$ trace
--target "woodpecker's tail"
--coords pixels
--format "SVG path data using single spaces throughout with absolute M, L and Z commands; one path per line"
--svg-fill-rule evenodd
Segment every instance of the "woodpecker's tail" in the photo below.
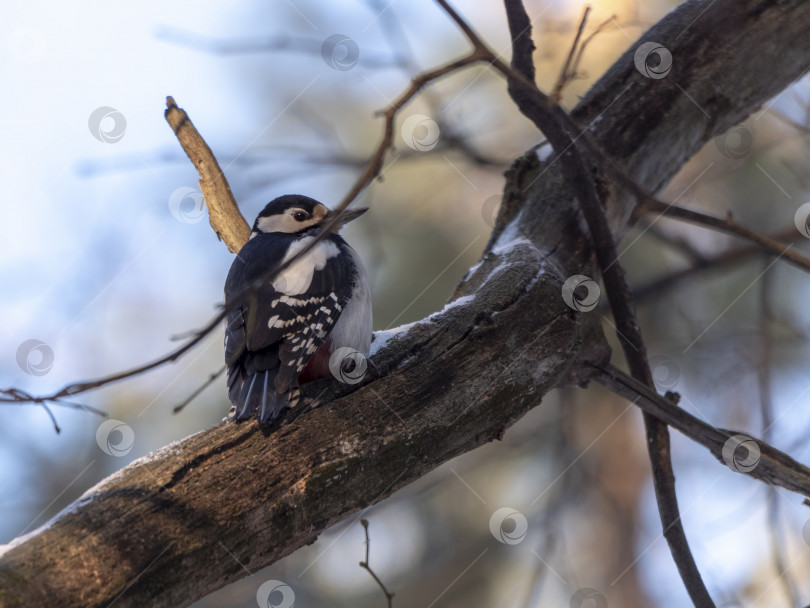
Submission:
M 243 376 L 237 365 L 230 373 L 228 379 L 229 397 L 233 405 L 230 413 L 236 421 L 248 420 L 258 409 L 258 419 L 260 424 L 268 424 L 277 418 L 285 408 L 290 406 L 291 393 L 277 394 L 275 386 L 275 378 L 277 370 L 266 370 Z

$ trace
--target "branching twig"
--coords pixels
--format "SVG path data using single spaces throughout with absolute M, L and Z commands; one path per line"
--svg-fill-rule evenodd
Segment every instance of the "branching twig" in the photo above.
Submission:
M 220 376 L 224 373 L 228 366 L 223 366 L 217 371 L 211 374 L 207 380 L 190 394 L 184 401 L 173 407 L 173 413 L 176 414 L 183 410 L 184 408 L 209 386 Z
M 367 570 L 386 596 L 388 608 L 392 607 L 392 601 L 396 593 L 389 591 L 378 576 L 372 569 L 369 562 L 370 545 L 369 530 L 369 522 L 365 519 L 361 519 L 361 524 L 364 528 L 365 536 L 366 553 L 364 561 L 359 562 L 359 566 Z
M 578 64 L 581 54 L 577 55 L 577 49 L 579 45 L 581 37 L 586 26 L 591 7 L 586 4 L 573 42 L 570 49 L 557 80 L 552 90 L 550 97 L 552 103 L 559 104 L 563 88 L 576 77 Z
M 784 244 L 775 239 L 737 223 L 730 214 L 724 219 L 684 208 L 657 200 L 636 187 L 634 193 L 640 200 L 638 212 L 647 213 L 656 213 L 706 227 L 745 239 L 757 245 L 759 248 L 786 260 L 806 271 L 810 271 L 810 258 L 792 249 L 792 244 Z
M 8 389 L 0 389 L 0 403 L 14 404 L 31 403 L 41 406 L 49 417 L 57 434 L 61 433 L 61 429 L 49 404 L 65 407 L 72 409 L 80 409 L 100 416 L 106 418 L 108 414 L 91 406 L 83 404 L 66 401 L 62 398 L 50 396 L 46 397 L 36 397 L 25 391 L 13 387 Z

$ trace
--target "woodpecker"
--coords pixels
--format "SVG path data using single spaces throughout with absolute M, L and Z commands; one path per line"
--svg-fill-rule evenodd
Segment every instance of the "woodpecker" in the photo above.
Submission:
M 288 260 L 314 242 L 324 226 L 337 215 L 315 199 L 299 195 L 285 195 L 271 201 L 256 217 L 249 239 L 232 264 L 225 285 L 226 318 L 225 358 L 228 369 L 227 383 L 232 415 L 236 420 L 247 420 L 257 409 L 260 425 L 272 422 L 285 408 L 297 405 L 300 395 L 299 384 L 335 373 L 368 356 L 372 335 L 372 311 L 366 271 L 358 255 L 338 233 L 341 227 L 366 212 L 367 208 L 343 211 L 336 225 L 301 257 L 274 276 L 270 274 L 273 268 Z M 348 360 L 334 361 L 336 355 Z

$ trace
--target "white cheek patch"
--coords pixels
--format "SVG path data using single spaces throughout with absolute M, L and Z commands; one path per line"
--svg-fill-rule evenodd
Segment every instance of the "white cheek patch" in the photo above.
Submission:
M 314 272 L 323 270 L 328 260 L 339 255 L 339 248 L 335 243 L 329 240 L 321 240 L 314 247 L 279 274 L 273 281 L 273 288 L 282 293 L 288 295 L 298 295 L 307 291 L 311 284 Z M 302 238 L 291 245 L 283 260 L 285 262 L 309 245 L 316 238 L 313 236 Z
M 283 224 L 286 217 L 283 213 L 275 215 L 259 218 L 257 222 L 257 227 L 260 232 L 268 233 L 278 231 Z

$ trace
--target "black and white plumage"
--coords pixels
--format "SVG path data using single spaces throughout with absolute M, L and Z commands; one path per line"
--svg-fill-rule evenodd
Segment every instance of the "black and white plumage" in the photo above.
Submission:
M 225 285 L 225 299 L 228 312 L 225 334 L 225 357 L 228 368 L 227 384 L 234 417 L 238 420 L 249 419 L 256 410 L 261 424 L 271 422 L 287 407 L 294 407 L 299 399 L 299 383 L 330 375 L 330 360 L 337 352 L 358 352 L 365 358 L 369 353 L 372 330 L 372 310 L 365 269 L 356 253 L 337 232 L 342 225 L 364 213 L 366 209 L 344 211 L 337 225 L 300 258 L 274 277 L 267 275 L 276 265 L 288 260 L 314 241 L 325 223 L 334 217 L 334 213 L 314 199 L 298 195 L 286 195 L 273 200 L 258 215 L 249 239 L 231 266 Z

